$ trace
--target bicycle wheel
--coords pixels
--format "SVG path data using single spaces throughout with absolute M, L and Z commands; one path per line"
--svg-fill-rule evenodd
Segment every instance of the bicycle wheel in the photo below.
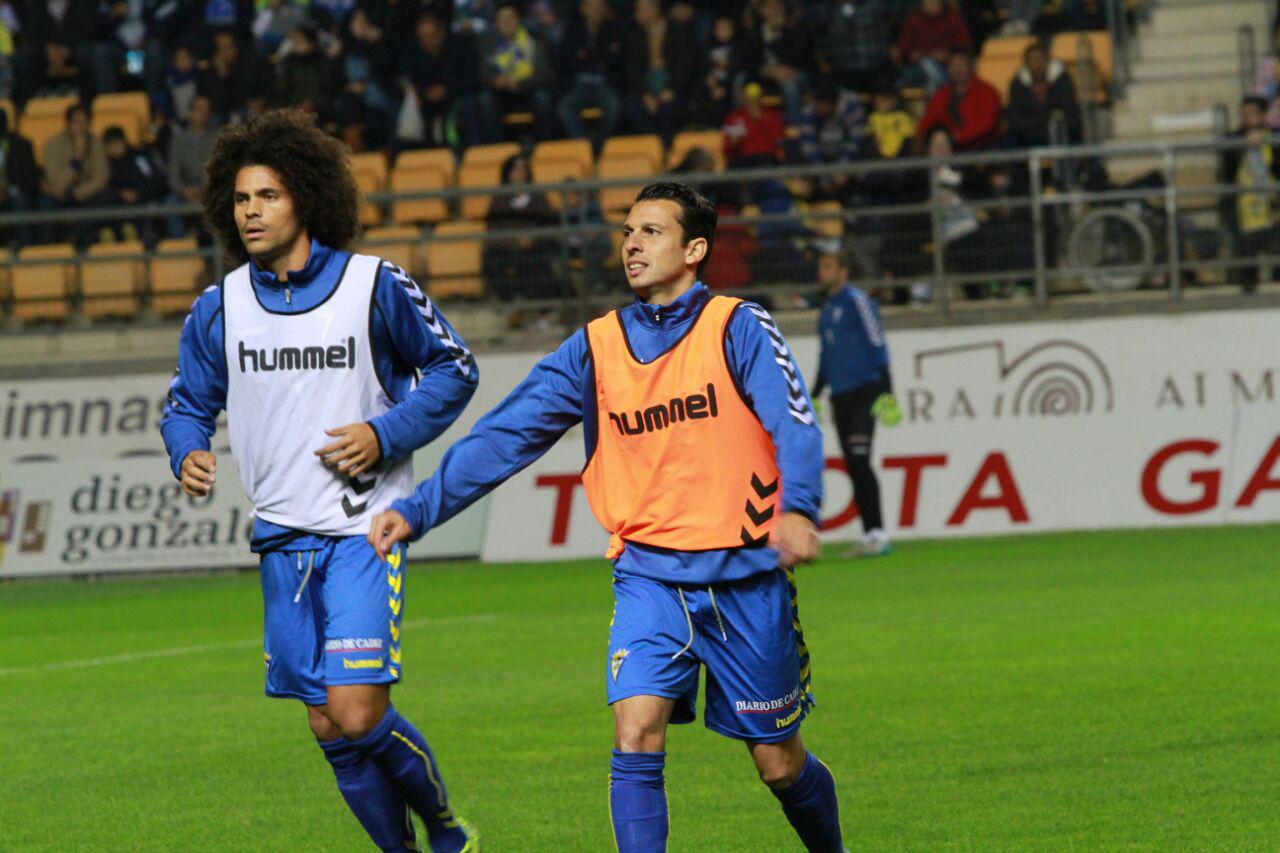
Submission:
M 1074 224 L 1068 238 L 1068 262 L 1070 267 L 1079 273 L 1083 282 L 1095 291 L 1109 292 L 1137 289 L 1149 277 L 1154 261 L 1154 244 L 1151 231 L 1139 215 L 1121 208 L 1098 208 L 1087 214 Z

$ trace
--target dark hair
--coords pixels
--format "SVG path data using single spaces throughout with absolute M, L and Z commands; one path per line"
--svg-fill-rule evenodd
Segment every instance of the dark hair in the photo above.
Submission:
M 68 124 L 76 112 L 83 112 L 87 118 L 91 118 L 91 112 L 88 104 L 84 102 L 77 102 L 68 106 L 64 113 L 64 118 Z
M 511 183 L 511 175 L 517 165 L 523 160 L 531 173 L 531 166 L 524 154 L 515 154 L 507 158 L 503 163 L 501 169 L 501 183 L 504 185 Z
M 238 265 L 248 259 L 234 217 L 234 190 L 236 178 L 242 167 L 266 166 L 278 174 L 292 198 L 296 215 L 311 237 L 329 247 L 346 250 L 358 235 L 359 191 L 348 162 L 348 148 L 316 127 L 312 116 L 299 110 L 285 109 L 265 112 L 248 123 L 228 125 L 219 135 L 206 167 L 203 202 L 206 220 L 229 262 Z
M 1043 52 L 1047 55 L 1049 53 L 1049 49 L 1043 40 L 1036 40 L 1029 44 L 1024 51 L 1024 62 L 1030 56 L 1033 51 L 1038 51 Z
M 710 256 L 717 224 L 718 215 L 715 205 L 691 186 L 681 183 L 663 182 L 649 184 L 640 191 L 635 201 L 666 200 L 677 203 L 681 210 L 677 220 L 682 229 L 685 245 L 695 239 L 701 238 L 707 241 L 707 250 L 696 271 L 700 277 Z
M 1256 95 L 1250 95 L 1243 98 L 1242 103 L 1242 107 L 1252 105 L 1256 107 L 1263 113 L 1267 112 L 1268 108 L 1268 102 L 1264 97 Z
M 105 130 L 102 139 L 104 143 L 109 143 L 115 140 L 125 141 L 127 144 L 127 139 L 126 135 L 121 127 L 117 125 L 113 125 Z

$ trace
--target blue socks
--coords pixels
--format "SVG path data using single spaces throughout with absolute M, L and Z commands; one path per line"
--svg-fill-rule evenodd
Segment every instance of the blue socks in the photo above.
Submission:
M 371 732 L 351 744 L 369 758 L 400 796 L 424 821 L 433 853 L 459 853 L 467 842 L 467 836 L 452 813 L 445 788 L 434 758 L 423 736 L 390 705 L 383 718 Z
M 666 849 L 669 824 L 663 773 L 665 761 L 665 752 L 647 753 L 623 753 L 615 749 L 611 760 L 610 789 L 610 807 L 614 836 L 619 853 L 663 853 Z
M 343 737 L 332 741 L 317 742 L 333 769 L 339 790 L 352 811 L 375 844 L 383 851 L 417 849 L 416 834 L 406 804 L 376 765 Z
M 794 783 L 786 789 L 771 791 L 781 804 L 785 815 L 810 853 L 840 853 L 843 849 L 839 817 L 839 809 L 834 779 L 828 768 L 811 753 L 807 753 L 804 767 Z

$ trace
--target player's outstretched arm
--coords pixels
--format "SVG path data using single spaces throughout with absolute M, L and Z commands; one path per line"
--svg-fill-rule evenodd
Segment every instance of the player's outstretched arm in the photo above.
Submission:
M 417 486 L 412 494 L 393 503 L 391 508 L 409 524 L 408 539 L 416 539 L 445 522 L 541 457 L 566 431 L 583 420 L 584 392 L 589 375 L 585 334 L 580 330 L 536 364 L 528 376 L 498 405 L 479 420 L 468 434 L 447 449 L 434 475 Z
M 392 510 L 388 510 L 378 514 L 373 518 L 368 536 L 368 541 L 378 555 L 379 559 L 385 561 L 396 544 L 411 538 L 413 531 L 409 524 L 399 512 Z

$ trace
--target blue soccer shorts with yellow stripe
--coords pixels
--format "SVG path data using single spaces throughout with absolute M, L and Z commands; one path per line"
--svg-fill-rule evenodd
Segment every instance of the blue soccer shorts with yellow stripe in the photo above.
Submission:
M 673 584 L 615 570 L 613 585 L 615 604 L 605 673 L 608 704 L 637 695 L 654 695 L 677 700 L 671 723 L 690 723 L 696 719 L 699 669 L 706 667 L 705 727 L 734 739 L 759 743 L 780 742 L 794 736 L 814 704 L 810 681 L 809 656 L 798 617 L 793 574 L 781 568 L 737 581 L 701 586 Z
M 310 705 L 325 705 L 328 685 L 397 683 L 401 676 L 400 628 L 403 611 L 404 546 L 397 546 L 386 562 L 381 560 L 363 536 L 327 538 L 321 549 L 298 551 L 273 551 L 261 555 L 260 568 L 264 607 L 264 648 L 266 663 L 266 695 L 299 699 Z

